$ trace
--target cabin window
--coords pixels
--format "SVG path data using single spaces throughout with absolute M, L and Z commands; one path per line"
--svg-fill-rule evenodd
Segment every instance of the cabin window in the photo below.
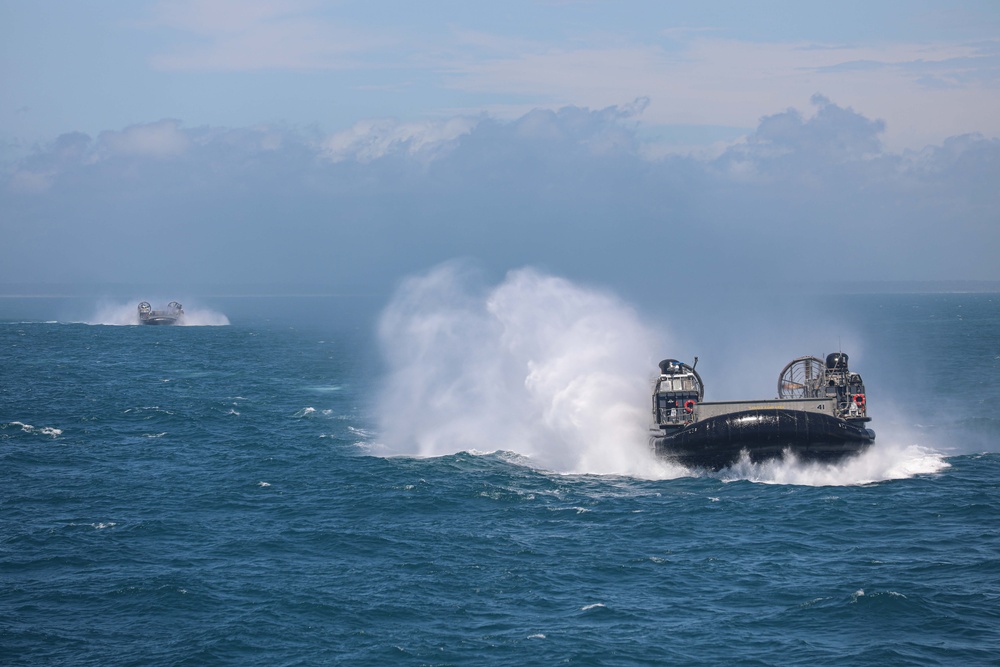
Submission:
M 690 377 L 685 377 L 679 378 L 675 377 L 662 380 L 660 386 L 663 391 L 674 391 L 678 392 L 682 391 L 689 392 L 695 391 L 694 379 Z

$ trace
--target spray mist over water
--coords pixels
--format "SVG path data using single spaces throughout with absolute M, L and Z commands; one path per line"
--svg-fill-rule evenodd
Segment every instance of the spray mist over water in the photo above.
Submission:
M 918 445 L 902 445 L 893 439 L 886 443 L 880 443 L 870 448 L 860 455 L 836 463 L 800 462 L 794 455 L 788 454 L 783 458 L 754 464 L 745 457 L 731 467 L 717 473 L 718 477 L 726 481 L 746 480 L 764 483 L 816 486 L 840 486 L 866 484 L 939 472 L 949 466 L 940 453 Z
M 138 299 L 124 304 L 118 302 L 102 302 L 96 307 L 95 314 L 86 321 L 87 324 L 120 326 L 139 325 L 138 305 L 142 299 Z M 225 326 L 230 324 L 228 318 L 223 314 L 204 308 L 184 306 L 184 315 L 175 326 Z
M 435 456 L 464 451 L 513 451 L 529 458 L 533 465 L 562 472 L 648 475 L 657 465 L 648 452 L 647 437 L 650 369 L 655 367 L 656 336 L 641 324 L 633 311 L 611 295 L 575 286 L 568 281 L 527 269 L 511 272 L 503 283 L 493 288 L 474 288 L 477 281 L 470 269 L 450 263 L 404 283 L 382 316 L 379 334 L 391 372 L 381 402 L 382 434 L 389 448 L 400 453 Z
M 701 473 L 653 457 L 648 448 L 651 382 L 659 358 L 678 355 L 667 340 L 642 323 L 636 313 L 616 297 L 529 269 L 511 272 L 501 284 L 487 288 L 467 266 L 448 264 L 405 282 L 383 313 L 378 331 L 389 371 L 380 403 L 381 439 L 389 453 L 436 457 L 464 451 L 512 451 L 526 458 L 531 466 L 566 473 L 621 474 L 658 480 Z M 744 461 L 712 475 L 722 479 L 812 485 L 860 484 L 938 471 L 947 466 L 940 454 L 879 435 L 878 444 L 861 456 L 831 466 L 798 462 L 793 457 L 757 465 Z

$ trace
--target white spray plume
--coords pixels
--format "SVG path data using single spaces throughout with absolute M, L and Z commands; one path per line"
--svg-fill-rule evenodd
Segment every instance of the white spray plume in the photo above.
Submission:
M 879 442 L 859 455 L 834 463 L 807 462 L 798 460 L 794 455 L 755 464 L 744 457 L 732 466 L 720 472 L 719 476 L 725 481 L 746 480 L 765 483 L 811 486 L 845 486 L 869 484 L 886 480 L 908 478 L 916 475 L 937 473 L 949 467 L 942 454 L 932 449 L 915 444 L 905 445 L 897 441 Z
M 561 472 L 651 474 L 657 466 L 648 452 L 649 380 L 657 338 L 640 323 L 635 313 L 612 295 L 575 286 L 568 281 L 527 269 L 510 272 L 502 284 L 491 289 L 472 290 L 475 277 L 467 267 L 452 262 L 406 282 L 383 314 L 379 334 L 391 368 L 382 404 L 382 433 L 390 450 L 429 457 L 463 451 L 513 451 L 528 457 L 534 465 Z

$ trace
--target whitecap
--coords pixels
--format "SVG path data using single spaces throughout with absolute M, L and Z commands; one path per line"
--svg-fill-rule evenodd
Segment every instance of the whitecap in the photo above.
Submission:
M 82 523 L 71 522 L 65 525 L 72 527 L 88 527 L 93 528 L 98 530 L 113 527 L 118 524 L 115 522 L 104 522 Z
M 38 427 L 18 421 L 12 421 L 7 423 L 4 427 L 11 426 L 20 427 L 22 432 L 34 434 L 45 435 L 55 438 L 62 434 L 63 430 L 53 427 Z

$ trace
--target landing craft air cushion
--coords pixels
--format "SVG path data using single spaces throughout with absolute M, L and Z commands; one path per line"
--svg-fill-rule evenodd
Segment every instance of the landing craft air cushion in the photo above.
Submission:
M 797 358 L 785 366 L 778 379 L 778 398 L 774 400 L 703 402 L 704 384 L 693 366 L 670 358 L 659 363 L 660 372 L 653 389 L 653 421 L 649 443 L 656 454 L 687 466 L 720 469 L 737 462 L 744 451 L 753 462 L 783 457 L 787 451 L 802 460 L 836 461 L 863 451 L 874 442 L 875 433 L 864 426 L 869 421 L 865 389 L 861 376 L 848 370 L 848 354 L 837 352 L 827 356 L 826 361 L 810 356 Z
M 181 304 L 175 301 L 171 301 L 165 310 L 154 310 L 149 303 L 144 301 L 139 304 L 138 309 L 139 320 L 140 324 L 149 325 L 174 325 L 183 317 L 184 312 Z

